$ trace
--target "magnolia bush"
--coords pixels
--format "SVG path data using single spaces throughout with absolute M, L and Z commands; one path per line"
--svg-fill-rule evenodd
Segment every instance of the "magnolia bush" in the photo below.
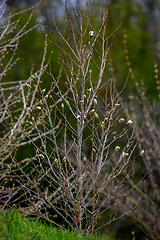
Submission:
M 21 207 L 21 211 L 38 216 L 40 216 L 53 223 L 58 224 L 57 215 L 70 227 L 79 232 L 93 232 L 103 226 L 97 226 L 101 215 L 114 207 L 116 198 L 120 198 L 129 194 L 135 186 L 131 187 L 127 185 L 123 194 L 121 190 L 130 174 L 133 174 L 132 168 L 134 164 L 135 157 L 131 157 L 136 146 L 134 127 L 132 131 L 133 120 L 129 118 L 124 119 L 121 112 L 123 107 L 118 100 L 120 93 L 117 93 L 116 84 L 114 77 L 109 79 L 104 78 L 104 73 L 109 67 L 108 55 L 117 35 L 119 27 L 110 35 L 105 34 L 108 15 L 108 5 L 102 12 L 101 22 L 97 31 L 91 21 L 94 3 L 88 13 L 89 0 L 83 12 L 79 3 L 71 19 L 66 2 L 65 1 L 66 18 L 64 19 L 69 31 L 60 31 L 52 13 L 53 29 L 48 28 L 53 34 L 54 41 L 46 36 L 39 22 L 38 24 L 45 39 L 45 47 L 40 70 L 31 74 L 27 80 L 16 82 L 16 87 L 12 81 L 10 88 L 3 83 L 4 70 L 1 74 L 1 92 L 2 96 L 0 118 L 5 127 L 1 132 L 0 181 L 1 185 L 0 198 L 2 207 L 17 205 Z M 53 49 L 58 48 L 60 52 L 59 65 L 59 76 L 54 76 L 50 58 L 46 63 L 47 42 L 53 43 Z M 42 76 L 44 82 L 45 76 L 49 76 L 51 83 L 49 90 L 42 88 Z M 121 217 L 118 213 L 109 217 L 105 225 Z M 122 215 L 130 211 L 138 203 L 136 203 L 120 215 Z M 4 35 L 8 30 L 8 25 L 3 25 Z M 5 70 L 5 75 L 11 64 L 11 60 Z M 9 28 L 13 25 L 9 16 Z M 9 96 L 5 93 L 13 91 Z M 19 154 L 20 149 L 24 154 Z M 6 42 L 4 48 L 7 49 Z M 26 154 L 25 149 L 28 149 Z
M 129 186 L 135 188 L 130 195 L 124 195 L 125 189 L 121 187 L 121 193 L 124 197 L 120 199 L 116 199 L 116 206 L 119 211 L 124 212 L 128 209 L 134 204 L 136 204 L 138 199 L 140 199 L 140 201 L 136 208 L 129 212 L 129 216 L 137 223 L 137 225 L 146 236 L 153 240 L 160 239 L 160 186 L 159 182 L 160 176 L 160 167 L 159 163 L 160 157 L 160 149 L 159 145 L 160 137 L 160 130 L 159 126 L 160 120 L 159 102 L 160 98 L 160 88 L 158 68 L 156 61 L 155 60 L 154 66 L 155 80 L 157 84 L 157 91 L 158 95 L 157 99 L 154 99 L 153 103 L 149 102 L 149 97 L 146 92 L 148 88 L 146 88 L 143 80 L 141 80 L 141 83 L 138 83 L 131 68 L 130 60 L 128 56 L 127 43 L 127 36 L 125 32 L 124 41 L 124 47 L 126 55 L 127 65 L 129 69 L 130 76 L 136 87 L 137 91 L 136 97 L 131 90 L 129 98 L 130 99 L 129 103 L 125 105 L 124 109 L 127 118 L 131 118 L 134 122 L 135 132 L 136 139 L 139 151 L 137 155 L 136 162 L 137 168 L 135 169 L 136 173 L 127 177 L 127 179 Z M 140 180 L 144 179 L 143 184 L 140 184 Z M 122 105 L 123 103 L 122 98 L 120 101 Z

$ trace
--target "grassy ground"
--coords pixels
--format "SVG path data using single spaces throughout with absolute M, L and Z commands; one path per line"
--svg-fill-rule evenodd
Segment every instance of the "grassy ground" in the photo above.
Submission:
M 34 221 L 29 219 L 22 215 L 17 211 L 9 211 L 5 212 L 0 212 L 0 240 L 29 240 L 27 239 L 36 240 L 72 240 L 70 239 L 79 240 L 110 240 L 112 239 L 100 236 L 96 236 L 88 235 L 86 236 L 78 234 L 74 232 L 71 232 L 65 231 L 60 228 L 58 229 L 52 226 L 48 226 L 41 223 L 38 220 Z

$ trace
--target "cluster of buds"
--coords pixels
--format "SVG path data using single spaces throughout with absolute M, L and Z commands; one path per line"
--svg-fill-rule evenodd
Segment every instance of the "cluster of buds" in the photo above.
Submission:
M 125 152 L 122 152 L 122 157 L 126 157 L 130 154 L 129 153 Z M 118 147 L 117 145 L 114 150 L 116 152 L 118 152 L 120 149 L 119 145 Z
M 131 119 L 127 121 L 127 125 L 129 125 L 133 124 L 133 121 Z M 119 120 L 119 124 L 120 123 L 124 121 L 124 118 L 120 118 Z

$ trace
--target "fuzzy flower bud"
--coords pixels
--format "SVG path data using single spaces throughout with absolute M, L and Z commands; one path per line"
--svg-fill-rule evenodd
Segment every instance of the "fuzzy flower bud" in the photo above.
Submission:
M 94 99 L 94 104 L 97 105 L 97 101 L 98 100 Z
M 62 102 L 61 107 L 63 110 L 64 108 L 64 104 Z
M 127 157 L 129 154 L 125 152 L 123 152 L 122 155 L 123 157 Z
M 66 103 L 69 107 L 71 105 L 69 103 L 66 99 Z
M 96 112 L 95 111 L 95 109 L 93 109 L 89 112 L 92 113 Z
M 42 92 L 43 93 L 47 90 L 45 89 L 43 89 Z
M 85 162 L 87 161 L 86 157 L 83 158 Z
M 39 154 L 39 157 L 42 157 L 44 159 L 46 158 L 42 155 L 44 154 Z
M 118 146 L 115 147 L 115 152 L 119 151 L 120 147 Z
M 89 35 L 91 39 L 92 38 L 94 34 L 94 32 L 93 31 L 89 31 Z
M 116 132 L 112 132 L 112 135 L 116 135 Z
M 140 157 L 141 156 L 144 154 L 144 150 L 143 149 L 140 153 Z
M 130 118 L 130 120 L 128 120 L 127 125 L 129 125 L 133 124 L 133 122 Z
M 117 102 L 115 105 L 116 108 L 116 106 L 120 106 L 119 102 L 118 104 Z
M 104 123 L 104 121 L 101 122 L 101 127 L 103 127 Z
M 119 119 L 119 123 L 123 122 L 124 120 L 125 119 L 121 118 Z
M 96 118 L 99 118 L 97 113 L 94 114 Z

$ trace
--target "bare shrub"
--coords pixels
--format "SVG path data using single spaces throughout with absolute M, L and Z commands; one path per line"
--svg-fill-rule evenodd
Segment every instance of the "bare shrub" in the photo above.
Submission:
M 26 117 L 26 103 L 24 98 L 29 98 L 29 93 L 24 92 L 24 84 L 31 82 L 31 77 L 27 80 L 16 81 L 15 79 L 11 80 L 7 78 L 7 72 L 12 69 L 19 59 L 15 58 L 16 51 L 18 47 L 18 43 L 19 39 L 32 30 L 37 27 L 37 24 L 32 27 L 27 29 L 27 25 L 28 25 L 33 15 L 32 9 L 36 7 L 36 5 L 30 8 L 14 14 L 12 16 L 10 13 L 9 17 L 5 17 L 5 2 L 4 0 L 0 7 L 1 11 L 0 22 L 0 27 L 1 31 L 0 40 L 1 41 L 0 48 L 1 57 L 0 60 L 1 64 L 0 85 L 0 93 L 1 91 L 0 98 L 1 102 L 0 103 L 0 113 L 1 135 L 2 139 L 1 140 L 1 158 L 3 161 L 8 158 L 9 154 L 19 145 L 19 140 L 24 138 L 16 135 L 21 134 L 21 127 Z M 20 28 L 18 25 L 22 14 L 27 11 L 32 11 L 25 25 Z M 19 102 L 21 102 L 21 98 L 24 100 L 23 104 L 23 108 L 21 109 Z M 20 112 L 19 117 L 15 119 L 16 112 Z M 11 57 L 6 58 L 7 54 Z M 17 18 L 15 21 L 15 16 Z
M 32 26 L 31 28 L 28 27 L 33 15 L 33 10 L 37 5 L 27 9 L 21 11 L 14 14 L 9 14 L 8 18 L 6 12 L 5 0 L 1 4 L 0 9 L 1 13 L 0 18 L 0 51 L 1 55 L 0 60 L 1 67 L 0 80 L 0 154 L 0 172 L 1 170 L 0 179 L 1 186 L 0 193 L 2 195 L 8 197 L 8 200 L 14 196 L 18 190 L 14 186 L 10 189 L 4 185 L 8 184 L 9 168 L 10 170 L 8 163 L 11 163 L 10 155 L 15 154 L 16 149 L 20 146 L 26 144 L 24 140 L 26 137 L 23 132 L 23 126 L 26 120 L 27 114 L 27 105 L 32 107 L 34 96 L 33 94 L 31 101 L 31 90 L 25 90 L 25 84 L 31 82 L 33 77 L 32 73 L 30 78 L 26 80 L 9 79 L 7 75 L 10 70 L 16 65 L 20 58 L 16 58 L 16 53 L 18 46 L 19 41 L 23 36 L 31 31 L 37 27 L 37 24 Z M 19 24 L 21 18 L 26 11 L 31 12 L 31 13 L 27 21 L 24 25 L 20 27 Z M 42 69 L 36 73 L 42 74 L 43 68 L 42 65 Z M 1 197 L 2 202 L 4 197 Z
M 78 6 L 74 12 L 76 18 L 70 19 L 66 0 L 65 4 L 66 14 L 65 20 L 69 31 L 61 33 L 58 28 L 53 15 L 54 30 L 49 29 L 55 35 L 55 41 L 51 41 L 42 31 L 47 41 L 51 42 L 54 46 L 59 48 L 61 55 L 59 60 L 60 66 L 59 76 L 55 77 L 52 73 L 51 64 L 45 62 L 46 47 L 45 49 L 40 71 L 32 75 L 27 81 L 20 83 L 15 95 L 10 97 L 3 102 L 1 115 L 6 119 L 9 114 L 9 123 L 10 127 L 2 138 L 3 145 L 1 161 L 1 180 L 3 187 L 1 194 L 1 202 L 5 205 L 17 203 L 17 193 L 20 192 L 19 201 L 22 210 L 30 214 L 36 214 L 56 224 L 56 213 L 61 217 L 67 225 L 79 232 L 95 232 L 97 223 L 102 214 L 114 206 L 115 198 L 121 198 L 120 190 L 125 183 L 126 178 L 130 175 L 134 161 L 131 157 L 136 145 L 134 133 L 129 126 L 133 124 L 131 119 L 124 120 L 121 116 L 121 107 L 118 101 L 114 79 L 104 79 L 103 75 L 108 63 L 107 59 L 110 48 L 115 40 L 119 27 L 109 36 L 106 36 L 106 26 L 108 14 L 108 6 L 103 10 L 99 30 L 96 31 L 90 21 L 93 5 L 87 18 L 88 0 L 83 14 L 78 0 Z M 48 74 L 52 82 L 50 89 L 41 89 L 41 74 Z M 20 157 L 20 162 L 17 157 L 20 146 L 25 148 L 29 143 L 34 153 L 29 152 L 26 158 Z M 14 111 L 10 109 L 14 103 L 16 109 L 19 100 L 21 104 L 16 122 L 12 122 Z M 115 215 L 110 218 L 107 224 L 121 216 Z M 128 195 L 133 188 L 127 189 L 122 195 Z M 50 214 L 49 208 L 53 210 L 55 214 Z M 7 116 L 4 112 L 10 112 Z M 131 207 L 125 212 L 131 211 Z M 14 181 L 14 185 L 9 182 Z
M 155 240 L 160 238 L 160 173 L 160 148 L 159 144 L 160 140 L 160 131 L 159 127 L 160 119 L 159 102 L 155 99 L 152 106 L 149 101 L 149 97 L 146 92 L 145 85 L 142 79 L 140 84 L 136 81 L 127 53 L 129 51 L 124 51 L 126 52 L 127 67 L 128 66 L 130 70 L 130 75 L 135 84 L 138 93 L 136 97 L 131 92 L 130 97 L 130 103 L 127 105 L 125 107 L 126 116 L 133 119 L 135 125 L 135 129 L 136 137 L 141 157 L 137 158 L 136 162 L 144 171 L 145 178 L 145 182 L 140 186 L 137 185 L 137 183 L 139 176 L 139 171 L 131 177 L 131 176 L 127 178 L 130 185 L 135 188 L 130 196 L 124 195 L 124 198 L 118 199 L 117 204 L 119 210 L 123 212 L 127 210 L 131 205 L 136 203 L 138 198 L 142 199 L 141 200 L 139 205 L 132 211 L 128 214 L 138 223 L 137 225 L 149 238 Z M 155 76 L 155 80 L 157 83 L 158 98 L 160 101 L 160 86 L 158 76 L 158 69 L 156 61 L 154 66 Z M 125 49 L 127 50 L 127 37 L 125 34 Z M 124 192 L 122 188 L 122 193 Z M 141 170 L 140 174 L 142 174 Z

